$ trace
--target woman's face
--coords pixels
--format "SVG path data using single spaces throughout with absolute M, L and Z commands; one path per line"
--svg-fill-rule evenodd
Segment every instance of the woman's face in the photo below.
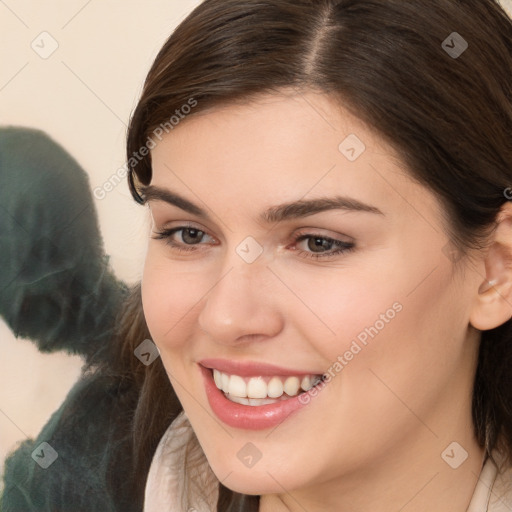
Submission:
M 470 405 L 478 342 L 477 331 L 469 326 L 471 294 L 483 277 L 469 268 L 462 279 L 453 273 L 453 263 L 441 222 L 441 211 L 432 193 L 411 180 L 387 144 L 327 96 L 309 93 L 295 96 L 266 96 L 256 103 L 215 109 L 180 122 L 152 151 L 153 179 L 147 192 L 153 224 L 146 257 L 142 288 L 145 317 L 167 372 L 214 472 L 228 488 L 248 494 L 265 494 L 334 485 L 340 490 L 375 475 L 392 462 L 403 469 L 427 463 L 447 467 L 440 454 L 454 440 L 466 448 L 472 443 Z M 327 375 L 316 387 L 295 397 L 300 385 L 308 389 L 308 376 Z M 213 369 L 229 397 L 214 385 Z

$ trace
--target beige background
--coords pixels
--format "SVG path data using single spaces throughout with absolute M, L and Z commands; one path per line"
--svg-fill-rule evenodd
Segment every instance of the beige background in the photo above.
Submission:
M 92 188 L 100 186 L 124 164 L 124 147 L 127 121 L 138 96 L 146 73 L 158 50 L 176 25 L 198 4 L 199 0 L 48 0 L 44 2 L 33 0 L 0 0 L 0 124 L 35 127 L 44 130 L 71 153 L 89 174 Z M 15 338 L 0 319 L 0 476 L 3 471 L 3 459 L 23 438 L 36 436 L 49 417 L 58 407 L 78 377 L 82 363 L 80 358 L 58 353 L 49 355 L 39 353 L 31 342 Z M 145 210 L 134 203 L 124 181 L 96 203 L 106 250 L 117 275 L 131 284 L 139 279 L 144 255 L 147 220 Z M 57 43 L 57 50 L 45 60 L 30 47 L 33 43 L 48 50 Z M 512 12 L 512 0 L 503 0 L 503 4 Z

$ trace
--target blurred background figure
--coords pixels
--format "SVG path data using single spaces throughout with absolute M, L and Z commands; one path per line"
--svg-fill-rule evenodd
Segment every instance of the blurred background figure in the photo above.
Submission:
M 129 288 L 115 277 L 105 255 L 87 174 L 65 150 L 41 131 L 16 127 L 7 127 L 0 130 L 0 314 L 15 336 L 32 340 L 41 352 L 65 351 L 83 358 L 82 374 L 58 410 L 53 414 L 36 439 L 26 439 L 10 453 L 5 461 L 3 493 L 0 499 L 0 510 L 7 512 L 55 510 L 116 510 L 118 506 L 127 511 L 138 504 L 123 501 L 126 487 L 130 485 L 122 469 L 114 478 L 126 479 L 124 483 L 115 482 L 115 496 L 106 489 L 109 461 L 116 460 L 115 451 L 129 459 L 129 452 L 119 440 L 125 433 L 132 402 L 137 400 L 137 391 L 129 380 L 122 382 L 114 376 L 93 370 L 115 357 L 112 342 L 116 317 Z

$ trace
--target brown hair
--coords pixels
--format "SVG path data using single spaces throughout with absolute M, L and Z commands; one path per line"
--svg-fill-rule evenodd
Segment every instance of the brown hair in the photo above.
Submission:
M 189 116 L 218 106 L 247 101 L 265 93 L 279 93 L 285 88 L 326 92 L 385 139 L 400 155 L 410 176 L 436 194 L 442 204 L 447 235 L 462 257 L 485 248 L 500 208 L 507 200 L 503 192 L 512 184 L 512 22 L 500 5 L 494 0 L 432 0 L 423 3 L 400 0 L 205 0 L 177 27 L 158 54 L 148 74 L 140 99 L 133 113 L 127 137 L 130 188 L 136 201 L 143 203 L 138 187 L 151 182 L 151 154 L 136 158 L 162 128 L 174 129 L 168 119 L 192 100 L 196 103 Z M 488 454 L 502 441 L 501 450 L 512 460 L 512 320 L 482 334 L 473 393 L 473 418 L 477 440 Z M 142 476 L 147 472 L 154 449 L 172 418 L 181 410 L 159 359 L 140 376 L 141 390 L 134 426 L 136 460 Z M 470 45 L 460 56 L 449 55 L 442 41 L 452 42 L 455 30 Z M 140 343 L 142 334 L 136 329 L 122 341 L 128 348 L 125 357 L 133 359 L 133 347 Z M 222 487 L 218 510 L 225 510 L 234 494 Z M 136 290 L 131 302 L 133 311 L 141 311 L 140 290 Z M 143 323 L 142 313 L 122 321 Z

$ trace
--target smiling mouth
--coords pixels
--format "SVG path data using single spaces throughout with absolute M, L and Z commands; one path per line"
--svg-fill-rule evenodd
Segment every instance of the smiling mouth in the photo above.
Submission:
M 271 404 L 292 398 L 308 391 L 321 382 L 322 382 L 322 376 L 313 374 L 302 376 L 265 376 L 243 377 L 238 375 L 226 373 L 213 368 L 211 370 L 216 387 L 223 392 L 224 396 L 229 400 L 242 405 L 257 406 Z

